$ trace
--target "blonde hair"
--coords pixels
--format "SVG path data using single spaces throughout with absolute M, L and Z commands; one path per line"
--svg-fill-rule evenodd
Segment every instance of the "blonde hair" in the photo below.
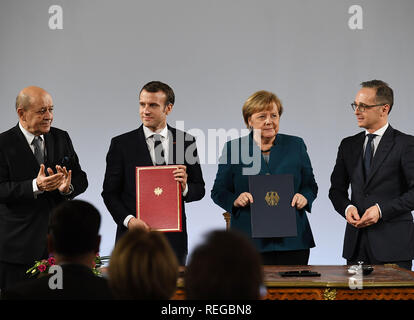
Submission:
M 281 116 L 283 111 L 283 107 L 281 102 L 279 98 L 273 93 L 265 90 L 261 90 L 256 92 L 249 97 L 244 104 L 242 110 L 244 121 L 247 127 L 249 127 L 248 121 L 251 116 L 255 113 L 260 112 L 271 109 L 271 104 L 275 103 L 278 110 L 279 116 Z
M 109 279 L 109 284 L 115 297 L 119 299 L 154 299 L 161 300 L 170 299 L 173 295 L 176 289 L 178 274 L 178 261 L 165 235 L 160 232 L 154 231 L 146 231 L 137 229 L 129 231 L 117 242 L 111 256 L 110 264 L 108 269 Z

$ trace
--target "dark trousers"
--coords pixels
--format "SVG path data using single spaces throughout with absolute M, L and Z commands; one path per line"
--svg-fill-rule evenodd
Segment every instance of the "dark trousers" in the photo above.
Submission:
M 278 251 L 261 252 L 262 261 L 263 265 L 307 265 L 308 263 L 310 253 L 310 249 L 306 249 L 304 250 Z
M 347 259 L 347 265 L 357 265 L 359 261 L 365 264 L 376 265 L 391 264 L 395 264 L 402 268 L 410 270 L 412 269 L 412 260 L 404 261 L 380 261 L 375 258 L 373 253 L 369 244 L 369 241 L 366 230 L 361 230 L 358 237 L 357 246 L 353 256 L 349 259 Z
M 0 261 L 0 290 L 11 288 L 16 284 L 23 281 L 27 280 L 28 276 L 25 272 L 33 265 L 28 265 L 9 263 Z

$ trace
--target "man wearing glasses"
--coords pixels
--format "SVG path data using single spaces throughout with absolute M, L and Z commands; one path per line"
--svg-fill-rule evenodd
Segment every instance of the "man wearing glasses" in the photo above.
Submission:
M 361 261 L 366 264 L 377 264 L 394 263 L 411 271 L 414 254 L 414 226 L 411 212 L 414 208 L 414 137 L 394 129 L 388 122 L 388 117 L 393 105 L 393 90 L 384 82 L 377 79 L 361 83 L 362 88 L 358 92 L 354 101 L 351 106 L 357 119 L 358 126 L 366 130 L 353 136 L 343 139 L 339 147 L 335 166 L 331 176 L 331 186 L 329 192 L 329 196 L 336 211 L 344 217 L 348 223 L 346 227 L 343 250 L 343 256 L 349 264 L 356 264 Z M 347 192 L 351 185 L 351 198 Z
M 81 168 L 70 138 L 67 132 L 50 126 L 52 125 L 54 107 L 51 95 L 43 89 L 35 86 L 30 86 L 20 91 L 16 99 L 16 111 L 19 121 L 16 126 L 0 134 L 0 289 L 6 289 L 25 279 L 27 269 L 32 266 L 35 260 L 40 260 L 48 256 L 47 247 L 47 239 L 49 215 L 53 208 L 61 202 L 67 199 L 71 199 L 85 191 L 88 185 L 86 174 Z

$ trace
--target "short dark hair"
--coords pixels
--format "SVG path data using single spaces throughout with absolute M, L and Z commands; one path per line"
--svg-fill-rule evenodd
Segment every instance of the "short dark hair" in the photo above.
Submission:
M 362 88 L 371 88 L 376 89 L 376 102 L 377 104 L 382 103 L 387 104 L 391 107 L 390 108 L 388 113 L 390 113 L 393 106 L 394 101 L 394 97 L 392 88 L 385 82 L 381 80 L 369 80 L 371 81 L 366 81 L 361 83 Z
M 222 300 L 231 299 L 240 299 L 255 300 L 260 298 L 260 288 L 263 282 L 263 273 L 261 260 L 261 256 L 250 240 L 243 234 L 234 230 L 224 231 L 220 230 L 210 232 L 207 237 L 206 241 L 197 247 L 193 252 L 189 263 L 186 268 L 184 281 L 186 296 L 189 299 L 199 299 L 203 300 L 214 299 Z
M 99 231 L 101 220 L 100 212 L 91 204 L 85 201 L 79 200 L 67 200 L 56 207 L 52 212 L 49 227 L 49 234 L 51 235 L 55 252 L 59 254 L 71 257 L 88 253 L 97 249 L 97 242 L 99 238 Z
M 174 105 L 175 101 L 175 95 L 173 89 L 168 85 L 162 82 L 158 81 L 151 81 L 144 85 L 140 92 L 140 95 L 143 90 L 154 93 L 160 91 L 162 91 L 166 96 L 166 105 L 170 104 Z

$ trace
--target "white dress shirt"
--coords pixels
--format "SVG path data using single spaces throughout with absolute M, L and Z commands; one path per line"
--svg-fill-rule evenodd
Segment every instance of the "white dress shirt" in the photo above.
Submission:
M 164 151 L 165 161 L 166 165 L 168 165 L 169 155 L 169 139 L 168 130 L 167 126 L 162 129 L 162 130 L 158 132 L 154 132 L 148 128 L 144 126 L 143 127 L 144 134 L 148 148 L 152 161 L 154 165 L 156 164 L 155 157 L 155 150 L 154 146 L 155 144 L 154 135 L 158 133 L 161 137 L 161 143 Z

